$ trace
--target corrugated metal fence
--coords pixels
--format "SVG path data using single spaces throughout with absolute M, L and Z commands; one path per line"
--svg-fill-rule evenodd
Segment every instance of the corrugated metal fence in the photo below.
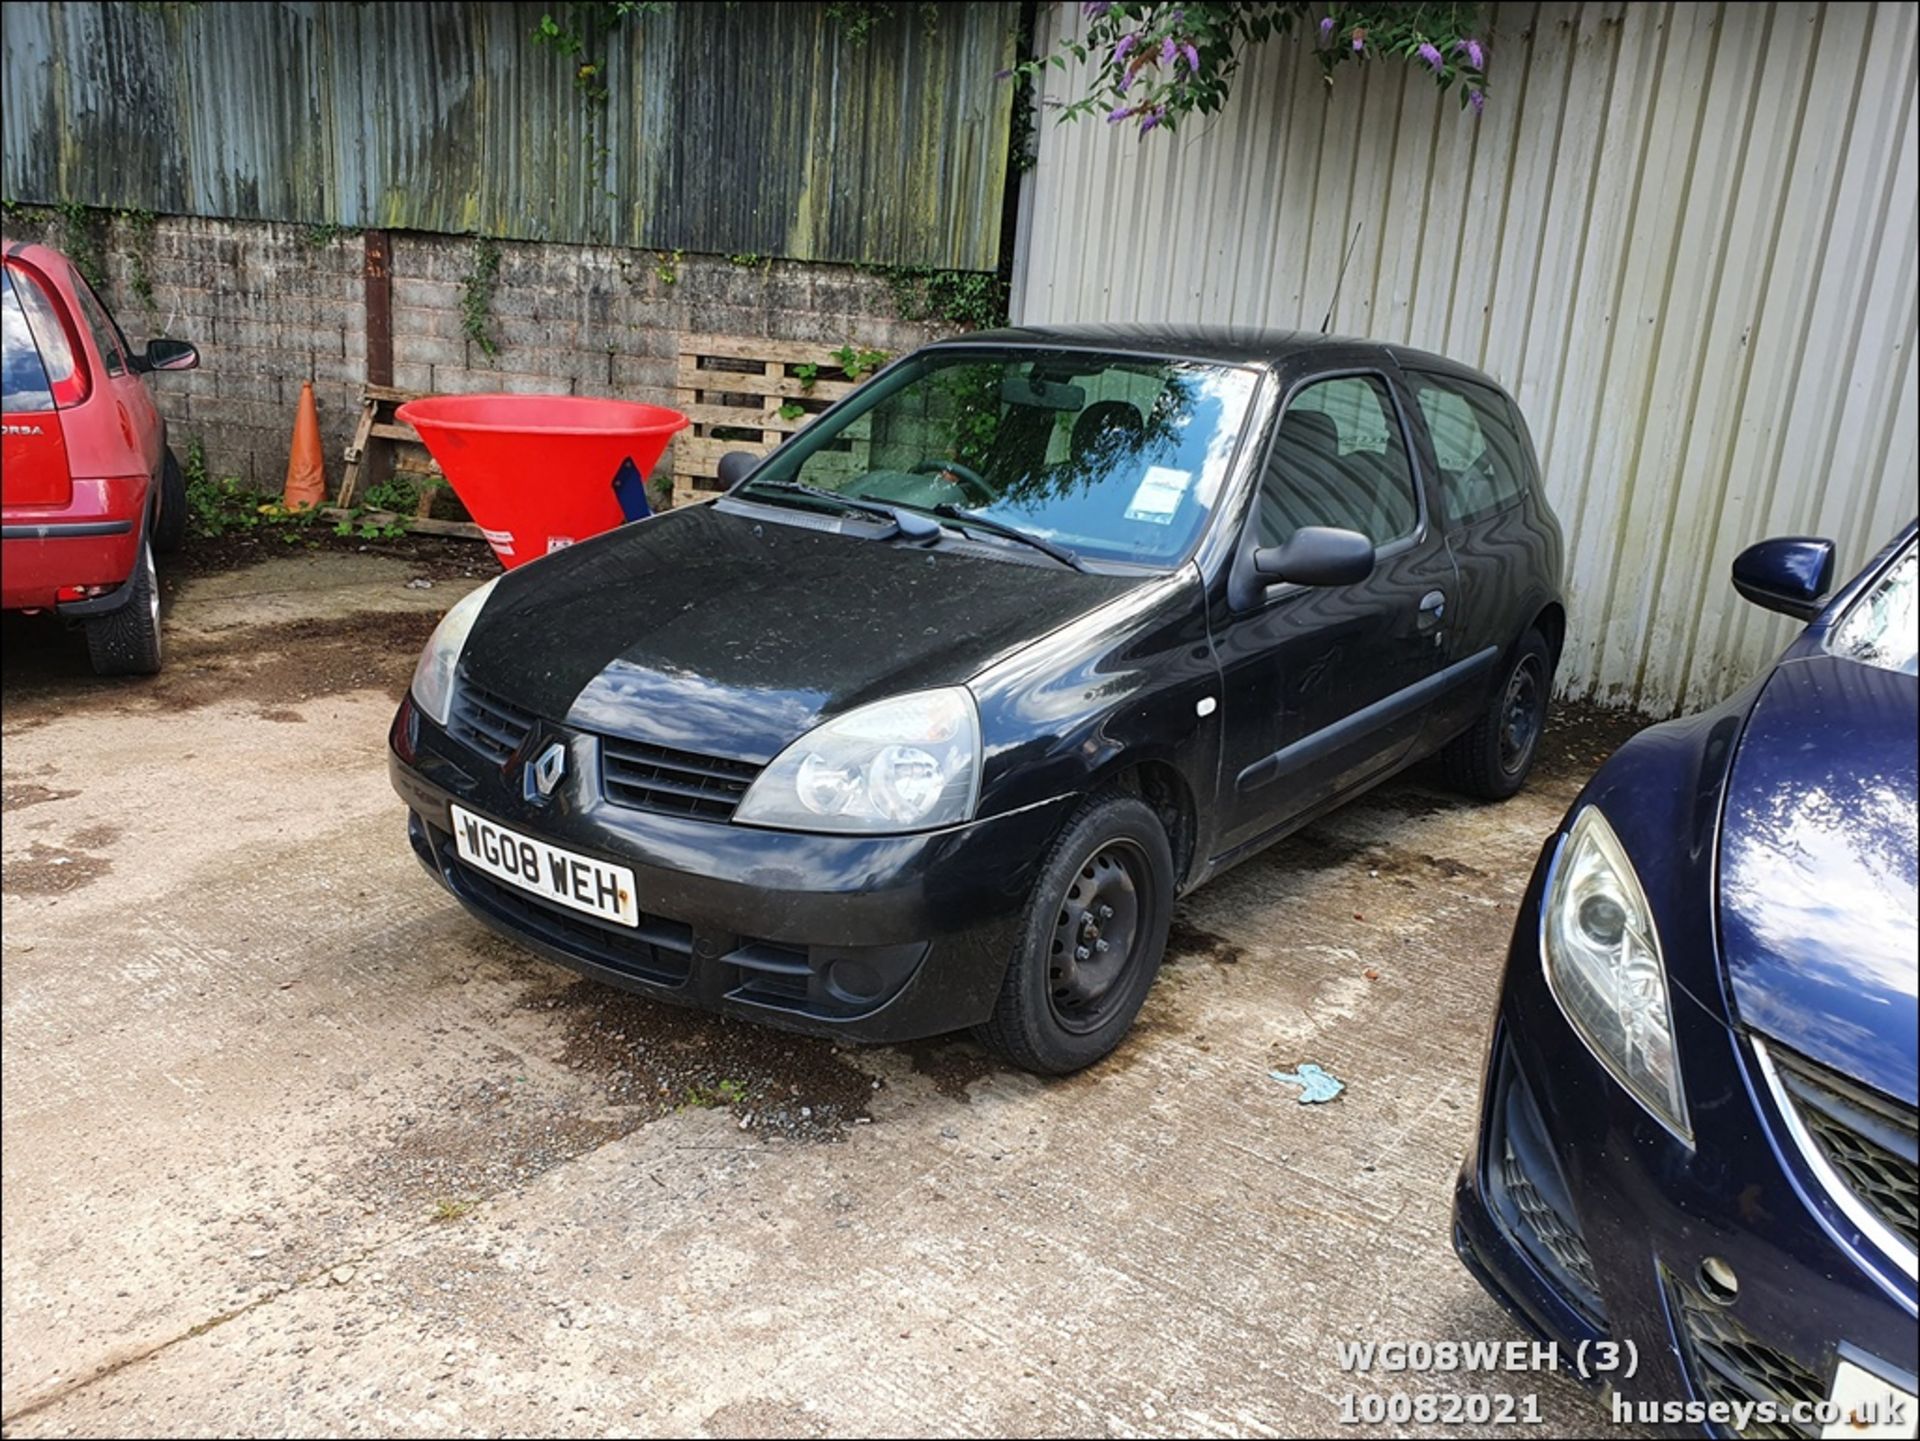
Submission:
M 7 198 L 233 218 L 400 228 L 667 249 L 991 270 L 997 266 L 1011 89 L 994 76 L 1013 60 L 1016 5 L 945 6 L 926 24 L 917 7 L 901 6 L 857 41 L 823 4 L 674 4 L 628 20 L 572 58 L 530 42 L 542 14 L 590 12 L 602 7 L 436 1 L 422 4 L 272 3 L 137 4 L 57 3 L 0 6 L 4 40 L 4 185 Z M 582 60 L 598 62 L 604 102 L 582 93 L 573 80 Z
M 1736 599 L 1725 578 L 1731 557 L 1752 539 L 1794 531 L 1834 536 L 1848 568 L 1859 564 L 1920 506 L 1916 428 L 1916 9 L 1910 5 L 1503 5 L 1496 9 L 1489 105 L 1479 121 L 1404 65 L 1343 69 L 1329 91 L 1304 44 L 1283 42 L 1245 64 L 1228 109 L 1169 138 L 1085 120 L 1057 126 L 1042 112 L 1039 164 L 1028 180 L 1016 268 L 1015 318 L 1032 322 L 1176 319 L 1317 329 L 1355 224 L 1363 226 L 1334 316 L 1335 331 L 1403 341 L 1479 364 L 1512 388 L 1530 419 L 1569 543 L 1572 622 L 1562 688 L 1663 711 L 1720 697 L 1763 666 L 1789 627 Z M 1051 96 L 1078 94 L 1074 76 L 1048 76 Z M 1079 6 L 1054 6 L 1050 23 L 1076 25 Z

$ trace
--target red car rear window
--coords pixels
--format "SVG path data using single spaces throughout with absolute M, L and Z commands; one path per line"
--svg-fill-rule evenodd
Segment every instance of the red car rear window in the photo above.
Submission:
M 90 389 L 87 373 L 77 358 L 77 347 L 59 310 L 30 269 L 11 262 L 6 265 L 5 371 L 7 393 L 5 403 L 12 410 L 31 409 L 24 398 L 16 403 L 13 394 L 13 378 L 17 356 L 23 375 L 35 381 L 42 398 L 39 409 L 74 406 L 85 399 Z M 32 375 L 24 369 L 29 353 L 41 374 Z M 20 326 L 16 344 L 16 323 Z

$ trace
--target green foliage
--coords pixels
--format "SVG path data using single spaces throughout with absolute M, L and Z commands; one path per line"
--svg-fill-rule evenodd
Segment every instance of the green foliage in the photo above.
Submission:
M 790 421 L 798 418 L 806 413 L 805 407 L 796 401 L 789 400 L 783 403 L 778 409 L 778 413 L 781 418 Z
M 886 363 L 889 358 L 887 352 L 867 347 L 857 347 L 850 342 L 830 353 L 837 362 L 849 381 L 857 381 Z
M 1224 104 L 1245 51 L 1275 36 L 1306 35 L 1314 46 L 1328 85 L 1339 65 L 1389 58 L 1426 68 L 1442 90 L 1454 89 L 1478 114 L 1487 95 L 1485 6 L 1476 3 L 1334 3 L 1330 6 L 1294 0 L 1097 0 L 1081 6 L 1087 22 L 1082 37 L 1063 39 L 1052 54 L 1024 61 L 1010 73 L 1030 81 L 1049 66 L 1066 71 L 1069 58 L 1091 66 L 1087 92 L 1060 110 L 1062 121 L 1104 111 L 1109 124 L 1134 121 L 1142 134 L 1159 127 L 1173 132 L 1187 115 L 1215 113 Z
M 820 367 L 813 363 L 799 363 L 792 367 L 793 376 L 800 381 L 803 392 L 811 392 L 817 380 Z
M 655 257 L 654 274 L 662 284 L 671 286 L 677 283 L 679 267 L 684 258 L 684 251 L 677 249 L 671 252 L 660 252 Z
M 988 329 L 1005 323 L 1007 316 L 1007 291 L 1004 279 L 990 272 L 939 269 L 930 267 L 865 266 L 887 282 L 893 309 L 903 319 L 915 322 L 934 322 L 967 330 Z
M 277 502 L 232 477 L 214 478 L 209 475 L 203 445 L 197 437 L 189 442 L 182 464 L 187 499 L 189 531 L 195 536 L 211 538 L 262 531 L 278 534 L 285 545 L 300 544 L 321 516 L 319 507 L 293 512 L 285 511 Z
M 535 46 L 550 49 L 573 66 L 573 87 L 592 104 L 604 104 L 610 95 L 605 82 L 605 61 L 596 58 L 609 34 L 628 18 L 662 13 L 668 0 L 593 0 L 593 4 L 578 1 L 565 6 L 558 17 L 551 11 L 544 13 L 530 35 Z
M 118 212 L 118 219 L 127 232 L 129 240 L 127 248 L 130 288 L 141 303 L 151 325 L 158 323 L 158 312 L 154 297 L 150 268 L 151 244 L 157 225 L 157 217 L 151 212 L 138 209 L 124 209 Z
M 461 286 L 461 326 L 463 334 L 490 360 L 498 356 L 499 348 L 490 331 L 491 307 L 501 261 L 501 250 L 497 241 L 485 236 L 476 239 L 471 267 Z
M 54 207 L 59 219 L 60 247 L 91 286 L 98 292 L 107 288 L 106 258 L 106 229 L 108 213 L 68 199 Z
M 688 1087 L 683 1096 L 682 1106 L 692 1108 L 730 1107 L 747 1098 L 747 1088 L 744 1083 L 729 1079 L 723 1079 L 711 1087 L 695 1085 Z
M 726 258 L 729 264 L 739 268 L 753 268 L 770 259 L 754 252 L 743 252 L 741 253 L 729 254 Z
M 323 223 L 303 226 L 299 235 L 303 244 L 316 251 L 329 248 L 337 241 L 360 233 L 356 228 L 332 223 Z

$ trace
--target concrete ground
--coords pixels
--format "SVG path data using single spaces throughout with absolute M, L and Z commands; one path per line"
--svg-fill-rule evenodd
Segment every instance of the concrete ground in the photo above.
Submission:
M 1452 1176 L 1472 1131 L 1481 1057 L 1512 915 L 1537 849 L 1604 745 L 1563 729 L 1530 792 L 1501 807 L 1472 806 L 1401 781 L 1210 886 L 1181 906 L 1173 951 L 1135 1035 L 1109 1064 L 1051 1084 L 1005 1070 L 965 1041 L 852 1051 L 661 1007 L 592 985 L 490 937 L 429 882 L 409 853 L 384 772 L 384 729 L 427 629 L 468 582 L 445 576 L 426 590 L 402 561 L 322 553 L 175 584 L 166 674 L 145 684 L 92 680 L 77 636 L 9 619 L 4 694 L 4 1420 L 6 1435 L 285 1433 L 830 1434 L 1326 1434 L 1346 1393 L 1535 1393 L 1544 1435 L 1589 1434 L 1607 1421 L 1593 1397 L 1554 1376 L 1348 1376 L 1338 1365 L 1343 1340 L 1518 1338 L 1450 1253 Z M 1311 1060 L 1348 1083 L 1334 1103 L 1307 1108 L 1267 1073 Z

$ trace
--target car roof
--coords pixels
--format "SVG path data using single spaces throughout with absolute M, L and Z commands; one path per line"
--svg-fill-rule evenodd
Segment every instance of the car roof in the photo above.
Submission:
M 1044 346 L 1158 355 L 1227 364 L 1278 367 L 1321 355 L 1331 363 L 1351 363 L 1357 353 L 1386 357 L 1405 367 L 1449 373 L 1500 389 L 1499 383 L 1479 370 L 1447 357 L 1390 342 L 1304 331 L 1246 327 L 1163 325 L 1137 323 L 1045 326 L 1014 326 L 957 336 L 938 345 Z

